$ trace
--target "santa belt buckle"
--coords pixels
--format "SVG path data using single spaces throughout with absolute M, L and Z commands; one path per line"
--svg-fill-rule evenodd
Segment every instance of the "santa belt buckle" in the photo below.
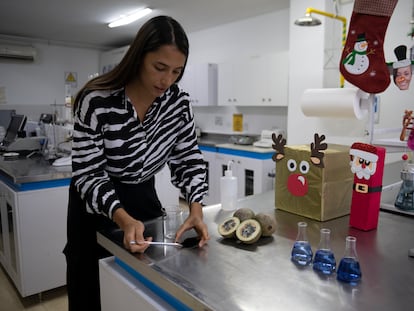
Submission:
M 369 186 L 367 184 L 357 183 L 355 185 L 355 191 L 360 193 L 364 193 L 364 194 L 369 192 Z

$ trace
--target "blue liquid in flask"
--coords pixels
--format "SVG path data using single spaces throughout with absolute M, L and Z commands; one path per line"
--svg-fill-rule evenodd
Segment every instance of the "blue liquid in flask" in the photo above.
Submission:
M 291 260 L 295 263 L 301 266 L 305 266 L 310 264 L 312 261 L 313 253 L 310 245 L 309 242 L 305 241 L 296 241 L 292 249 L 291 256 Z
M 350 283 L 355 283 L 359 281 L 360 281 L 362 274 L 360 268 L 359 262 L 353 258 L 348 258 L 346 257 L 341 259 L 337 272 L 337 278 L 338 280 Z
M 325 250 L 321 249 L 315 253 L 315 257 L 313 263 L 313 269 L 326 275 L 329 275 L 333 273 L 336 269 L 336 261 L 333 252 L 329 250 Z

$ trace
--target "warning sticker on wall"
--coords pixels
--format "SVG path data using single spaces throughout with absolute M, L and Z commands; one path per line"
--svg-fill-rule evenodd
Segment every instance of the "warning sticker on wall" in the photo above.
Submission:
M 65 72 L 65 84 L 69 84 L 73 87 L 77 87 L 77 73 L 75 72 Z

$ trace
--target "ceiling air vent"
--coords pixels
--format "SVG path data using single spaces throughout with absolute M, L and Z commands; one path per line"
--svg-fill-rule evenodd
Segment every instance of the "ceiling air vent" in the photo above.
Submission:
M 22 46 L 4 45 L 0 45 L 0 59 L 22 60 L 29 61 L 34 61 L 36 55 L 36 51 L 34 47 L 30 46 Z

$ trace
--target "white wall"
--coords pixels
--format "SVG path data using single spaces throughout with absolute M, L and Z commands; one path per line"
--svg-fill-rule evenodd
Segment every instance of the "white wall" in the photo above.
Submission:
M 99 52 L 98 50 L 87 49 L 50 45 L 42 43 L 31 43 L 37 49 L 37 59 L 33 62 L 21 62 L 2 60 L 0 62 L 0 92 L 4 93 L 3 99 L 0 104 L 0 109 L 16 109 L 18 113 L 25 113 L 32 119 L 37 119 L 41 112 L 53 112 L 52 106 L 55 102 L 59 105 L 65 103 L 65 72 L 72 72 L 76 73 L 77 79 L 77 85 L 72 87 L 72 91 L 73 95 L 88 80 L 88 75 L 98 72 Z
M 252 18 L 189 34 L 190 48 L 189 62 L 209 62 L 218 63 L 230 61 L 236 58 L 243 59 L 274 52 L 285 51 L 289 50 L 289 39 L 288 22 L 289 10 L 281 10 Z M 249 134 L 260 134 L 261 130 L 276 127 L 287 129 L 287 108 L 276 107 L 194 107 L 195 115 L 197 125 L 205 132 L 232 133 L 232 113 L 243 113 L 244 133 Z M 215 119 L 218 115 L 224 120 L 222 125 L 215 124 Z

